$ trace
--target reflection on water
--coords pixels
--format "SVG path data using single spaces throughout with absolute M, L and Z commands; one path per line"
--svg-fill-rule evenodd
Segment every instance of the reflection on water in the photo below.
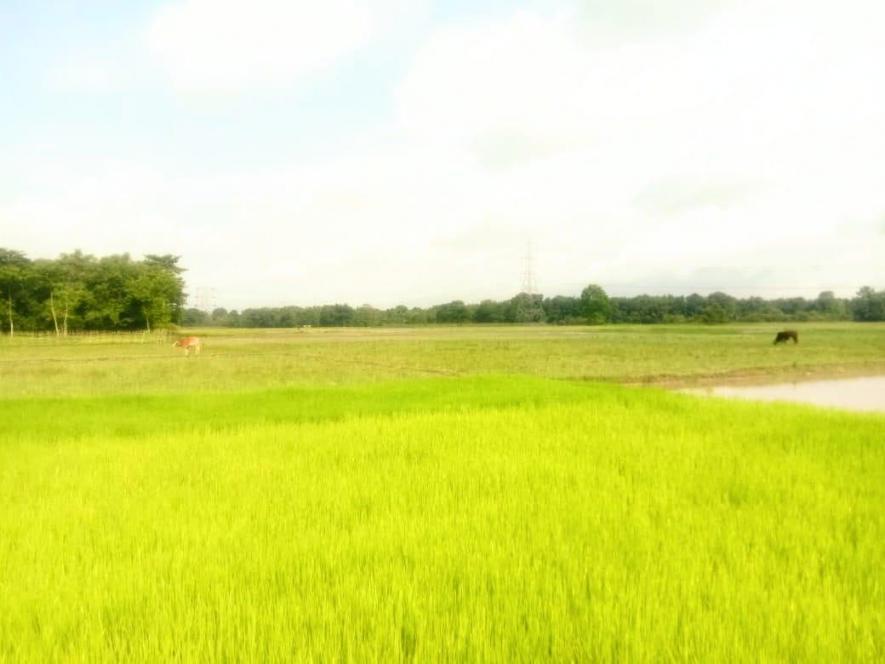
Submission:
M 684 390 L 690 393 L 714 396 L 731 397 L 755 400 L 800 402 L 822 406 L 843 408 L 851 410 L 885 412 L 885 376 L 825 380 L 768 385 L 750 386 L 717 386 Z

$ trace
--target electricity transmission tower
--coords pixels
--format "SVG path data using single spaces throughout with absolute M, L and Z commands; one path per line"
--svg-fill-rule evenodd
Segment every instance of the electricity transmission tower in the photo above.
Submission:
M 534 269 L 534 264 L 532 246 L 531 241 L 527 245 L 526 252 L 523 259 L 524 263 L 522 291 L 530 296 L 535 296 L 536 284 Z
M 210 312 L 214 309 L 216 301 L 216 292 L 214 288 L 206 287 L 197 287 L 193 297 L 193 303 L 195 308 L 202 311 Z
M 516 320 L 519 322 L 539 322 L 544 320 L 544 312 L 540 302 L 541 298 L 536 291 L 536 283 L 534 265 L 533 249 L 530 241 L 527 246 L 523 261 L 524 263 L 521 302 L 516 313 Z

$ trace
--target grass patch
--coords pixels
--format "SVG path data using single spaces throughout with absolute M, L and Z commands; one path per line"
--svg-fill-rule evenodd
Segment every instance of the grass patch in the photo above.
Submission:
M 615 326 L 599 328 L 495 327 L 360 330 L 210 331 L 201 357 L 180 358 L 160 336 L 130 335 L 0 340 L 0 661 L 539 661 L 882 661 L 885 636 L 885 531 L 885 417 L 793 406 L 724 401 L 610 384 L 723 375 L 798 376 L 804 373 L 885 369 L 885 325 L 811 324 L 800 326 L 800 345 L 772 347 L 775 326 Z
M 238 391 L 292 386 L 343 385 L 417 378 L 505 374 L 618 382 L 658 381 L 664 378 L 689 379 L 706 376 L 751 375 L 801 376 L 810 372 L 885 371 L 885 324 L 799 324 L 800 345 L 772 346 L 777 324 L 710 326 L 486 327 L 396 329 L 280 330 L 208 330 L 202 356 L 184 359 L 162 336 L 115 335 L 56 340 L 52 338 L 0 340 L 0 399 L 29 396 L 71 396 Z
M 21 398 L 0 400 L 0 421 L 4 422 L 4 440 L 20 439 L 49 441 L 87 436 L 144 436 L 190 430 L 224 431 L 250 425 L 314 422 L 369 416 L 501 407 L 529 407 L 553 403 L 581 402 L 596 399 L 611 399 L 613 395 L 598 385 L 524 377 L 477 376 L 460 379 L 412 379 L 367 385 L 292 387 L 241 392 L 193 393 L 170 395 L 122 395 L 64 398 Z
M 883 653 L 884 419 L 793 406 L 722 402 L 651 390 L 502 377 L 405 382 L 338 390 L 324 388 L 194 396 L 191 404 L 160 425 L 170 399 L 156 395 L 143 412 L 154 429 L 99 433 L 117 410 L 124 423 L 143 403 L 115 397 L 90 401 L 109 418 L 103 423 L 82 410 L 83 398 L 56 402 L 51 416 L 77 425 L 75 437 L 38 421 L 3 440 L 0 457 L 0 659 L 20 661 L 124 659 L 130 661 L 237 659 L 269 661 L 376 660 L 877 661 Z

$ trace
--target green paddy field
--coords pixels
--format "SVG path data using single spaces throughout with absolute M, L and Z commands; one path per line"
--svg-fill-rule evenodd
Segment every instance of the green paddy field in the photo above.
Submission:
M 162 334 L 0 339 L 0 661 L 153 662 L 167 661 L 794 662 L 881 662 L 885 652 L 885 416 L 787 405 L 705 399 L 666 390 L 666 386 L 721 381 L 885 373 L 885 324 L 803 324 L 798 346 L 772 346 L 776 325 L 713 326 L 501 327 L 256 331 L 205 330 L 203 354 L 184 358 Z

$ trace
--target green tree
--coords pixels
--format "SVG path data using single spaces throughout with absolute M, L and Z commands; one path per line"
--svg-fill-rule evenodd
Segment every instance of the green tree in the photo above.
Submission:
M 851 304 L 853 317 L 857 321 L 869 322 L 878 321 L 885 321 L 885 291 L 876 292 L 872 287 L 866 286 L 860 289 Z
M 150 333 L 152 324 L 154 328 L 165 326 L 178 320 L 183 294 L 183 281 L 180 276 L 181 270 L 177 266 L 178 257 L 168 256 L 147 256 L 144 261 L 133 266 L 129 290 L 136 306 L 140 311 L 145 329 Z
M 210 317 L 208 313 L 196 308 L 185 308 L 181 314 L 181 324 L 187 327 L 198 327 L 210 325 Z
M 583 322 L 584 318 L 582 310 L 582 302 L 578 297 L 560 296 L 544 299 L 542 305 L 545 313 L 546 321 L 550 323 L 565 324 Z
M 229 313 L 225 308 L 221 307 L 216 307 L 211 313 L 211 325 L 220 326 L 229 325 Z
M 321 308 L 319 318 L 319 325 L 326 327 L 336 327 L 349 326 L 352 321 L 354 311 L 352 307 L 346 304 L 337 304 L 333 305 L 326 305 Z
M 588 324 L 593 325 L 608 323 L 611 319 L 611 303 L 607 294 L 601 287 L 595 284 L 589 284 L 581 293 L 582 312 Z
M 540 322 L 544 320 L 545 316 L 542 304 L 543 300 L 543 296 L 521 292 L 505 303 L 503 309 L 504 318 L 507 322 L 522 323 L 527 323 Z
M 56 336 L 61 336 L 61 331 L 59 319 L 58 301 L 56 295 L 61 278 L 61 271 L 58 261 L 40 259 L 33 261 L 33 267 L 35 272 L 37 284 L 37 297 L 45 306 L 44 317 L 48 314 L 55 332 Z
M 505 321 L 505 315 L 504 308 L 500 303 L 487 299 L 480 302 L 474 312 L 473 317 L 474 322 L 479 323 L 499 323 Z
M 833 320 L 842 319 L 846 317 L 847 313 L 847 309 L 845 301 L 836 297 L 832 291 L 823 291 L 818 296 L 814 304 L 815 310 L 821 314 L 825 318 Z
M 382 312 L 368 304 L 364 304 L 354 310 L 352 318 L 352 325 L 360 327 L 366 327 L 379 326 L 381 323 Z
M 431 315 L 428 310 L 418 307 L 409 308 L 407 319 L 408 324 L 415 325 L 423 325 L 431 322 Z
M 14 336 L 17 316 L 24 310 L 25 286 L 30 276 L 31 266 L 31 261 L 21 252 L 0 247 L 0 295 L 2 295 L 10 336 Z
M 384 312 L 384 316 L 387 322 L 394 325 L 403 325 L 408 323 L 409 309 L 403 305 L 397 305 L 397 306 L 389 309 Z
M 685 298 L 684 313 L 687 319 L 692 320 L 698 320 L 702 316 L 705 303 L 705 299 L 699 294 L 693 293 Z
M 83 320 L 89 302 L 88 283 L 95 280 L 92 274 L 97 268 L 97 261 L 93 256 L 84 254 L 78 250 L 70 254 L 62 254 L 55 262 L 58 266 L 57 277 L 58 281 L 53 285 L 61 319 L 61 332 L 64 337 L 68 334 L 69 329 L 78 329 L 84 327 Z
M 722 323 L 734 320 L 737 308 L 736 299 L 733 297 L 721 292 L 713 292 L 707 298 L 701 317 L 704 322 L 712 324 L 717 323 Z
M 436 322 L 441 323 L 456 323 L 460 324 L 469 321 L 469 316 L 468 309 L 463 301 L 456 300 L 451 302 L 434 307 Z

